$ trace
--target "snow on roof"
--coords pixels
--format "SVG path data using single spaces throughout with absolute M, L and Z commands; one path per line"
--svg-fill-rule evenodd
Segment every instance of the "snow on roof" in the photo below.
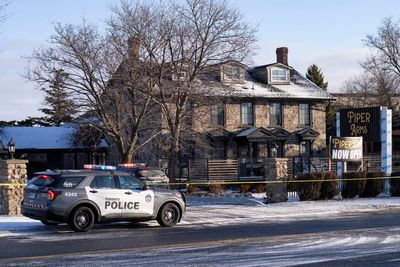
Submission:
M 259 128 L 257 127 L 252 127 L 247 129 L 246 129 L 241 132 L 240 133 L 235 136 L 237 137 L 245 137 L 250 134 L 257 130 Z
M 5 127 L 1 128 L 0 133 L 0 141 L 3 148 L 7 148 L 7 145 L 11 137 L 15 143 L 17 149 L 62 149 L 81 148 L 85 147 L 81 145 L 74 145 L 72 141 L 73 134 L 75 133 L 76 129 L 75 127 L 67 126 L 63 126 L 59 127 Z M 98 146 L 104 148 L 109 147 L 105 140 L 102 140 Z
M 225 85 L 219 83 L 215 79 L 212 84 L 206 85 L 204 89 L 210 94 L 234 97 L 255 97 L 277 99 L 300 99 L 323 100 L 335 100 L 336 98 L 331 95 L 326 91 L 322 89 L 306 78 L 294 69 L 290 67 L 290 84 L 269 84 L 255 79 L 250 73 L 255 68 L 249 69 L 245 72 L 245 79 L 243 83 L 240 83 Z
M 271 85 L 265 83 L 259 82 L 249 75 L 246 75 L 245 83 L 241 84 L 233 84 L 229 86 L 233 89 L 232 94 L 239 97 L 252 97 L 275 98 L 307 99 L 330 100 L 336 99 L 327 92 L 320 88 L 297 72 L 296 70 L 292 69 L 291 72 L 291 79 L 290 84 L 286 84 L 278 85 L 277 84 Z

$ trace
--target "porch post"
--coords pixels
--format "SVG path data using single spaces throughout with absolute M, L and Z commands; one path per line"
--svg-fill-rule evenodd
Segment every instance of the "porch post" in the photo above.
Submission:
M 249 142 L 249 150 L 250 156 L 249 154 L 250 164 L 250 176 L 254 176 L 253 163 L 253 142 Z

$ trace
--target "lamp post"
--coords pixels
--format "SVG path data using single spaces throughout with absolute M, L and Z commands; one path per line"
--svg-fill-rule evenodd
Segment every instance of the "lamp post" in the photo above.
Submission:
M 16 145 L 12 138 L 11 138 L 9 142 L 8 143 L 8 151 L 10 154 L 12 160 L 14 158 L 15 148 L 16 150 Z
M 277 151 L 278 145 L 274 142 L 272 142 L 270 148 L 271 156 L 272 158 L 276 158 L 277 156 Z

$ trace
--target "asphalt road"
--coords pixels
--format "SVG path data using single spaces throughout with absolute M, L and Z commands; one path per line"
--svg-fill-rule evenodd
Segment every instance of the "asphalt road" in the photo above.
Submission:
M 89 233 L 75 233 L 70 231 L 68 227 L 63 225 L 49 228 L 49 230 L 31 235 L 5 237 L 0 240 L 0 266 L 83 266 L 87 265 L 110 266 L 140 266 L 144 265 L 153 266 L 260 266 L 264 265 L 273 266 L 303 265 L 318 266 L 400 266 L 400 209 L 391 209 L 378 212 L 351 214 L 338 218 L 289 222 L 275 222 L 249 223 L 238 225 L 210 226 L 197 224 L 165 228 L 140 224 L 123 223 L 97 226 Z

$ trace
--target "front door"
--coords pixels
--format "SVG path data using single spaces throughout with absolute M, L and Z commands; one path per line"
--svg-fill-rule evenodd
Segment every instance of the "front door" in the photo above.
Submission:
M 86 192 L 88 199 L 96 203 L 100 210 L 102 217 L 109 218 L 120 218 L 121 212 L 118 207 L 120 202 L 122 201 L 121 196 L 121 191 L 117 188 L 115 179 L 113 175 L 96 175 L 91 182 L 90 186 L 85 187 Z
M 118 178 L 121 190 L 121 194 L 123 201 L 122 218 L 131 218 L 147 216 L 152 216 L 154 209 L 154 192 L 151 190 L 143 190 L 143 183 L 137 179 L 131 176 L 122 176 L 121 174 Z

